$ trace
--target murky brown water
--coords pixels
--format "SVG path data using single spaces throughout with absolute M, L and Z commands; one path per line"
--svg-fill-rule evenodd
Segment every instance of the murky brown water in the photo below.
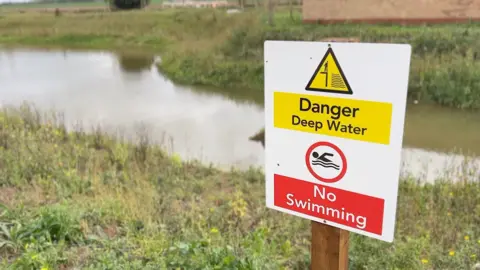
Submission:
M 19 105 L 26 100 L 41 109 L 53 109 L 62 112 L 68 125 L 73 125 L 80 122 L 89 126 L 101 125 L 109 131 L 122 130 L 128 135 L 134 134 L 139 126 L 144 126 L 154 142 L 164 145 L 168 151 L 177 153 L 183 158 L 193 158 L 227 167 L 232 165 L 241 168 L 252 166 L 262 166 L 264 161 L 264 150 L 261 144 L 247 139 L 264 126 L 262 93 L 190 87 L 176 85 L 159 73 L 154 64 L 155 57 L 130 54 L 118 54 L 107 52 L 73 52 L 30 50 L 0 50 L 0 105 Z M 444 171 L 446 167 L 458 168 L 465 157 L 446 153 L 458 150 L 480 156 L 480 113 L 469 113 L 434 106 L 418 105 L 409 105 L 406 118 L 403 156 L 404 172 L 431 181 Z M 478 179 L 480 172 L 475 166 L 468 174 Z M 480 166 L 478 159 L 474 165 Z

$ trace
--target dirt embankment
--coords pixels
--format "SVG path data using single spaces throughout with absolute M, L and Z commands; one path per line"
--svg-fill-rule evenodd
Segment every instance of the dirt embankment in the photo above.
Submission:
M 356 22 L 392 22 L 415 23 L 439 23 L 458 22 L 472 20 L 480 20 L 480 0 L 359 0 L 355 1 L 347 0 L 303 0 L 303 19 L 307 22 L 313 22 L 328 23 L 349 21 Z

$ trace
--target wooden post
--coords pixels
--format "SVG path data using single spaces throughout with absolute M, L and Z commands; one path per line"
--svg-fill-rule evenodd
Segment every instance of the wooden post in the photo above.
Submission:
M 311 266 L 310 270 L 348 270 L 348 266 L 349 232 L 335 227 L 312 221 L 311 224 L 311 231 L 312 235 L 311 240 Z

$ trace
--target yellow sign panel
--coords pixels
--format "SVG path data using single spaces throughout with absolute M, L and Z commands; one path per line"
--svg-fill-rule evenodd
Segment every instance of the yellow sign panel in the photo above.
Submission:
M 280 92 L 274 92 L 274 127 L 279 128 L 351 139 L 362 141 L 389 145 L 390 141 L 390 136 L 392 109 L 392 104 L 390 103 L 328 97 Z
M 327 51 L 314 73 L 307 85 L 305 89 L 310 91 L 325 92 L 344 94 L 353 94 L 350 86 L 334 53 L 332 48 L 329 47 Z

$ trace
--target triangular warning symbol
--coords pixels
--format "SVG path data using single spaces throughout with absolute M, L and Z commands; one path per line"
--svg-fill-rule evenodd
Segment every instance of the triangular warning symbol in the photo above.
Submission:
M 330 46 L 327 51 L 304 90 L 311 91 L 324 92 L 344 94 L 353 94 L 350 86 L 343 72 L 333 51 Z

